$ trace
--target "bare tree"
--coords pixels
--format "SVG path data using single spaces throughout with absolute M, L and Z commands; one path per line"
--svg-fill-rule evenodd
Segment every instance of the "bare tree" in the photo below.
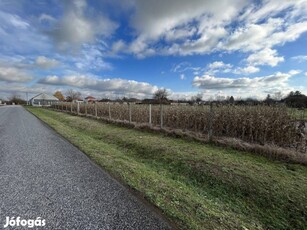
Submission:
M 274 95 L 273 99 L 278 100 L 276 101 L 280 101 L 282 98 L 282 94 L 279 90 L 278 92 L 275 92 Z
M 66 100 L 70 102 L 78 99 L 81 97 L 81 93 L 77 91 L 75 91 L 71 89 L 69 89 L 68 91 L 67 89 L 66 96 Z
M 196 95 L 191 97 L 191 102 L 194 103 L 200 104 L 202 101 L 202 97 L 203 97 L 201 93 L 199 93 Z
M 159 89 L 154 93 L 153 98 L 153 99 L 160 103 L 167 102 L 168 100 L 168 98 L 167 98 L 169 94 L 168 93 L 166 89 Z
M 8 100 L 10 104 L 26 104 L 26 101 L 22 99 L 21 99 L 20 95 L 14 94 L 12 94 L 9 98 L 8 96 Z

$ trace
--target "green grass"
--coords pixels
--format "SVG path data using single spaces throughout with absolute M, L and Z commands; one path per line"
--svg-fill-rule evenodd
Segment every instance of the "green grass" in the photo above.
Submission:
M 86 153 L 90 158 L 124 183 L 141 192 L 145 198 L 160 208 L 165 215 L 183 229 L 307 229 L 307 168 L 300 165 L 271 161 L 266 158 L 252 154 L 181 139 L 176 139 L 159 134 L 136 130 L 105 123 L 91 119 L 74 116 L 45 109 L 28 107 L 27 109 L 52 127 L 59 133 Z

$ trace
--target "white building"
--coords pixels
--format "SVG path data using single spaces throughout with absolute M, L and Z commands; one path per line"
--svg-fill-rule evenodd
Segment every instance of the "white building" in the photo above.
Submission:
M 46 93 L 42 93 L 40 94 L 39 94 L 29 100 L 29 104 L 33 106 L 49 106 L 54 102 L 58 102 L 59 100 L 59 99 L 51 95 L 45 94 Z

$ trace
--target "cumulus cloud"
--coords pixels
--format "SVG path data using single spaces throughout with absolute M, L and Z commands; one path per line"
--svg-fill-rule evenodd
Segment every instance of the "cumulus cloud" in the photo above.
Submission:
M 232 68 L 232 65 L 230 64 L 225 64 L 224 62 L 220 61 L 216 61 L 214 62 L 209 64 L 208 67 L 209 69 L 213 69 L 226 68 Z
M 227 73 L 242 74 L 246 75 L 258 72 L 260 71 L 260 69 L 256 67 L 251 65 L 244 67 L 240 67 L 234 68 L 233 65 L 228 63 L 228 64 L 221 61 L 216 61 L 207 65 L 207 72 L 206 70 L 207 75 L 212 75 L 216 73 Z
M 238 74 L 244 74 L 242 75 L 248 74 L 246 75 L 259 72 L 261 70 L 257 67 L 253 66 L 248 66 L 246 67 L 239 67 L 233 70 L 233 73 Z
M 91 17 L 85 13 L 87 9 L 87 5 L 85 0 L 77 0 L 75 1 L 71 1 L 67 6 L 63 18 L 60 19 L 51 34 L 55 41 L 58 47 L 63 50 L 66 50 L 70 48 L 79 48 L 82 44 L 87 43 L 93 42 L 95 37 L 99 35 L 100 36 L 107 37 L 111 35 L 117 27 L 117 24 L 112 21 L 106 17 L 100 14 L 92 15 Z
M 245 52 L 252 51 L 256 51 L 263 48 L 267 46 L 267 42 L 270 37 L 276 32 L 282 28 L 284 20 L 280 18 L 273 18 L 275 19 L 270 19 L 266 22 L 261 24 L 249 24 L 236 28 L 234 32 L 232 32 L 224 44 L 220 44 L 220 48 L 233 51 L 237 50 L 241 50 Z
M 150 43 L 155 42 L 160 39 L 164 39 L 169 42 L 170 40 L 174 44 L 158 51 L 163 54 L 180 54 L 184 55 L 193 53 L 208 52 L 218 43 L 221 38 L 226 35 L 226 31 L 223 27 L 231 22 L 240 11 L 248 2 L 241 0 L 234 0 L 231 5 L 227 0 L 215 1 L 211 0 L 207 1 L 197 0 L 187 1 L 183 0 L 169 1 L 157 0 L 159 1 L 151 0 L 147 1 L 135 0 L 135 14 L 132 21 L 132 25 L 136 30 L 138 34 L 137 38 L 131 43 L 131 52 L 146 52 Z M 195 40 L 192 38 L 196 36 L 200 39 Z
M 13 67 L 1 67 L 0 65 L 0 81 L 13 82 L 27 82 L 32 80 L 33 79 L 32 76 L 31 76 L 23 70 Z
M 157 0 L 147 0 L 149 1 L 136 0 L 135 5 L 136 13 L 133 19 L 132 24 L 145 38 L 155 39 L 167 34 L 169 32 L 173 33 L 177 30 L 180 31 L 186 24 L 190 27 L 193 26 L 192 20 L 195 19 L 199 21 L 210 21 L 210 23 L 205 23 L 199 28 L 203 30 L 208 28 L 208 24 L 212 23 L 217 24 L 222 24 L 227 23 L 226 21 L 233 18 L 246 3 L 247 1 L 239 0 L 232 1 L 231 6 L 227 0 L 222 0 L 217 2 L 212 0 L 207 1 L 197 0 L 192 0 L 188 2 L 184 0 L 169 1 Z
M 154 92 L 158 89 L 158 87 L 145 82 L 140 82 L 132 80 L 126 80 L 117 78 L 111 79 L 101 79 L 96 76 L 80 75 L 71 75 L 60 77 L 55 75 L 53 76 L 48 76 L 39 80 L 38 83 L 52 85 L 56 85 L 76 87 L 83 89 L 88 89 L 97 91 L 102 92 L 111 92 L 118 95 L 134 95 L 139 97 L 152 96 Z
M 283 62 L 284 61 L 284 57 L 281 57 L 277 56 L 277 51 L 269 48 L 266 48 L 256 53 L 251 54 L 247 59 L 246 59 L 249 64 L 256 65 L 269 65 L 273 67 L 277 65 L 279 62 Z
M 47 69 L 55 67 L 59 65 L 60 64 L 57 60 L 53 59 L 50 59 L 44 56 L 38 56 L 35 61 L 35 64 L 40 68 Z
M 229 89 L 261 89 L 279 86 L 283 86 L 287 83 L 288 79 L 299 72 L 295 71 L 291 71 L 287 73 L 278 72 L 271 75 L 259 77 L 251 78 L 244 77 L 240 78 L 221 78 L 213 76 L 208 75 L 200 76 L 196 76 L 193 81 L 193 85 L 198 88 L 203 89 L 212 89 L 216 90 Z
M 126 51 L 130 52 L 138 56 L 143 57 L 159 54 L 160 55 L 181 55 L 204 54 L 225 50 L 230 51 L 255 52 L 266 49 L 271 49 L 277 45 L 281 45 L 295 40 L 302 34 L 307 31 L 306 13 L 307 9 L 307 2 L 304 0 L 292 1 L 264 0 L 257 3 L 250 1 L 237 0 L 229 2 L 225 0 L 217 1 L 211 0 L 207 1 L 197 0 L 186 1 L 182 0 L 157 1 L 151 0 L 146 1 L 136 0 L 134 6 L 134 14 L 131 24 L 136 30 L 136 37 L 130 44 L 126 44 Z M 160 44 L 161 40 L 163 43 L 162 47 Z M 280 62 L 281 58 L 275 61 Z M 122 49 L 116 49 L 120 52 Z M 270 65 L 274 65 L 273 61 Z
M 227 73 L 232 71 L 233 65 L 228 63 L 228 64 L 225 63 L 221 61 L 216 61 L 207 65 L 207 74 L 212 74 L 220 72 Z

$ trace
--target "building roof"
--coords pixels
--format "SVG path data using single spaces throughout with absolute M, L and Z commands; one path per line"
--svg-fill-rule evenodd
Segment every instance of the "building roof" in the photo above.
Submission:
M 35 99 L 40 100 L 60 100 L 52 95 L 49 95 L 45 93 L 41 93 L 37 95 L 30 99 L 31 100 Z
M 92 96 L 89 96 L 84 99 L 96 99 L 96 98 Z

